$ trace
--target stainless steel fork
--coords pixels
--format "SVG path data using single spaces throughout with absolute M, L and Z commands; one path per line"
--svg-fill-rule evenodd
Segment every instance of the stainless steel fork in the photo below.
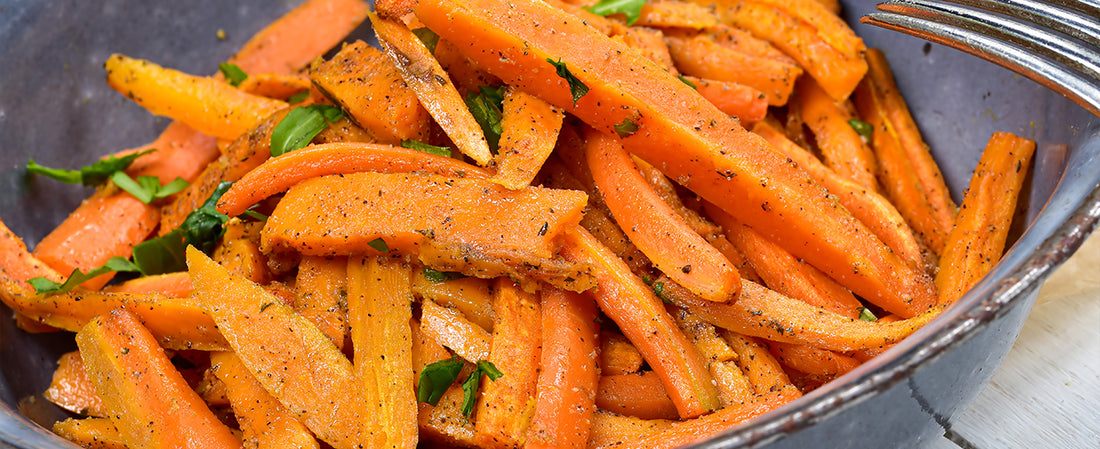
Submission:
M 1095 115 L 1100 116 L 1100 0 L 892 0 L 877 6 L 878 11 L 863 16 L 860 22 L 898 31 L 961 50 L 1008 68 L 1067 97 Z

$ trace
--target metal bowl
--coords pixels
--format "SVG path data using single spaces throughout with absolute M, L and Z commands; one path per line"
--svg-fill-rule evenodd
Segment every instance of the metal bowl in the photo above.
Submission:
M 1016 338 L 1045 278 L 1073 253 L 1097 224 L 1100 210 L 1100 121 L 1075 105 L 1029 81 L 962 53 L 857 23 L 854 27 L 870 46 L 883 49 L 957 201 L 991 132 L 1000 129 L 1036 139 L 1039 144 L 1033 177 L 1026 191 L 1028 212 L 1018 238 L 1001 263 L 954 307 L 888 352 L 835 381 L 782 408 L 703 443 L 699 447 L 868 447 L 918 447 L 921 442 L 944 434 L 943 424 L 967 405 L 986 384 Z M 188 2 L 0 0 L 0 139 L 0 218 L 32 247 L 92 191 L 27 176 L 22 167 L 30 157 L 48 166 L 76 167 L 92 162 L 101 155 L 149 142 L 167 125 L 167 119 L 155 118 L 105 86 L 101 66 L 110 53 L 120 52 L 192 73 L 210 73 L 256 31 L 294 6 L 297 1 L 243 0 L 193 0 Z M 27 335 L 5 317 L 0 323 L 0 447 L 57 448 L 72 446 L 45 429 L 66 413 L 41 399 L 59 355 L 75 347 L 70 334 Z M 851 23 L 874 7 L 871 1 L 847 1 L 844 8 Z M 355 34 L 365 38 L 371 34 L 363 28 Z

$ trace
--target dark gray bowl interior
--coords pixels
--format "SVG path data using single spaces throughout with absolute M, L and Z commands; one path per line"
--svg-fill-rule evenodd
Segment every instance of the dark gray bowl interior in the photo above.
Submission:
M 883 48 L 897 73 L 898 80 L 957 200 L 991 132 L 1000 129 L 1036 139 L 1039 145 L 1028 205 L 1027 228 L 1000 266 L 953 309 L 890 352 L 803 399 L 704 445 L 718 447 L 912 447 L 944 430 L 939 426 L 966 405 L 987 381 L 1014 341 L 1042 280 L 1080 244 L 1100 215 L 1096 188 L 1100 175 L 1098 121 L 1080 108 L 1029 81 L 962 53 L 868 26 L 854 26 L 870 46 Z M 109 54 L 119 52 L 192 73 L 211 73 L 253 33 L 292 7 L 298 1 L 242 0 L 235 1 L 193 0 L 188 2 L 0 0 L 0 157 L 0 218 L 32 247 L 92 191 L 27 176 L 22 167 L 30 157 L 49 166 L 78 167 L 108 153 L 152 141 L 168 121 L 153 117 L 104 85 L 101 66 Z M 46 425 L 66 414 L 37 397 L 47 386 L 58 355 L 73 347 L 71 333 L 31 337 L 16 329 L 5 307 L 0 327 L 0 447 L 68 447 L 65 442 L 26 420 L 17 410 Z M 849 20 L 872 10 L 873 1 L 846 1 Z M 364 28 L 356 36 L 370 36 Z

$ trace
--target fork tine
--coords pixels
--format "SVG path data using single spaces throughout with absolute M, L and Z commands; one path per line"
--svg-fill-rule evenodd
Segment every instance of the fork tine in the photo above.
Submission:
M 1029 21 L 1070 36 L 1100 48 L 1100 13 L 1100 0 L 1052 0 L 1044 2 L 1033 0 L 945 0 L 954 3 L 1010 16 Z
M 1012 45 L 977 32 L 943 24 L 926 19 L 887 12 L 875 12 L 862 17 L 861 22 L 905 33 L 927 40 L 955 48 L 990 61 L 1014 71 L 1070 99 L 1096 116 L 1100 116 L 1100 89 L 1095 82 L 1083 77 L 1077 73 Z
M 1081 71 L 1089 77 L 1100 81 L 1100 53 L 1071 40 L 1032 25 L 1014 21 L 1001 16 L 944 3 L 936 0 L 898 0 L 879 5 L 879 10 L 918 17 L 948 25 L 981 33 L 994 38 L 1010 42 Z

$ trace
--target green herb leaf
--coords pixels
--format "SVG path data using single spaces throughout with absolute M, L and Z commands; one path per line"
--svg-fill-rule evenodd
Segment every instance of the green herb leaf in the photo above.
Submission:
M 425 277 L 429 282 L 437 283 L 467 277 L 461 273 L 453 272 L 443 272 L 428 268 L 426 268 L 422 271 Z
M 381 238 L 377 238 L 367 243 L 370 247 L 380 252 L 386 253 L 390 251 L 385 241 Z
M 847 122 L 863 139 L 865 143 L 870 142 L 872 137 L 873 131 L 873 127 L 870 123 L 860 120 L 852 119 Z
M 92 165 L 83 167 L 78 170 L 56 169 L 43 166 L 36 163 L 33 159 L 29 160 L 26 167 L 28 172 L 45 176 L 69 184 L 82 184 L 86 186 L 94 186 L 106 181 L 113 173 L 124 170 L 132 164 L 138 157 L 151 153 L 155 149 L 150 149 L 145 151 L 137 152 L 118 158 L 112 155 L 98 161 Z
M 426 27 L 421 27 L 416 29 L 412 30 L 413 34 L 417 36 L 429 50 L 430 52 L 434 54 L 436 48 L 440 37 L 433 31 Z
M 629 26 L 634 24 L 640 16 L 641 10 L 646 3 L 646 0 L 602 0 L 591 6 L 586 8 L 590 12 L 597 15 L 606 16 L 614 14 L 624 14 L 627 19 L 626 24 Z
M 630 136 L 636 133 L 640 129 L 638 125 L 633 121 L 627 118 L 624 118 L 623 122 L 617 125 L 613 125 L 614 129 L 620 138 L 625 138 Z
M 451 157 L 452 153 L 449 147 L 440 147 L 409 139 L 401 141 L 401 147 L 445 157 Z
M 95 277 L 111 272 L 140 272 L 140 270 L 135 264 L 124 258 L 116 256 L 108 260 L 104 265 L 91 270 L 86 273 L 82 272 L 78 269 L 74 269 L 67 280 L 63 283 L 54 282 L 42 277 L 30 279 L 27 282 L 31 284 L 39 294 L 52 293 L 62 293 L 70 291 L 79 285 Z
M 475 369 L 463 383 L 462 388 L 464 392 L 464 398 L 461 407 L 462 413 L 468 419 L 472 414 L 480 384 L 480 379 L 482 375 L 486 375 L 492 382 L 504 375 L 491 362 L 484 360 L 479 360 L 476 365 Z
M 318 134 L 330 124 L 342 118 L 344 114 L 342 110 L 328 105 L 316 104 L 296 107 L 288 113 L 272 131 L 271 144 L 271 155 L 275 157 L 306 146 Z
M 502 133 L 501 123 L 503 112 L 503 87 L 480 86 L 478 93 L 468 93 L 464 101 L 471 113 L 482 129 L 491 151 L 495 154 L 498 150 L 500 137 Z
M 120 188 L 130 193 L 144 203 L 149 204 L 155 199 L 162 198 L 171 195 L 180 191 L 188 186 L 188 181 L 178 177 L 172 182 L 164 186 L 160 185 L 159 178 L 151 176 L 139 176 L 136 181 L 123 171 L 117 171 L 111 175 L 111 180 Z
M 310 94 L 310 90 L 303 90 L 303 91 L 296 93 L 288 98 L 287 102 L 290 104 L 295 104 L 300 103 L 308 98 Z
M 433 406 L 437 405 L 442 396 L 446 391 L 455 381 L 464 365 L 463 361 L 459 360 L 456 355 L 451 358 L 437 361 L 428 365 L 421 371 L 418 383 L 417 394 L 417 398 L 418 402 L 424 402 Z
M 663 282 L 655 282 L 652 287 L 653 287 L 653 291 L 657 297 L 666 303 L 671 303 L 665 295 L 664 290 L 665 286 Z
M 546 61 L 553 65 L 556 69 L 557 75 L 566 80 L 569 85 L 574 107 L 576 107 L 576 102 L 582 97 L 588 93 L 588 87 L 571 73 L 564 62 L 559 58 L 557 62 L 547 57 Z
M 229 84 L 235 87 L 240 85 L 240 84 L 249 77 L 239 66 L 229 63 L 221 63 L 218 67 L 221 73 Z
M 699 90 L 698 89 L 697 85 L 686 78 L 681 74 L 677 74 L 678 79 L 695 90 Z
M 221 196 L 230 188 L 232 182 L 222 182 L 200 208 L 191 212 L 178 228 L 162 236 L 148 240 L 135 246 L 133 250 L 133 262 L 147 275 L 160 274 L 186 270 L 185 250 L 188 244 L 209 253 L 224 232 L 223 226 L 229 218 L 216 210 L 216 205 Z
M 146 241 L 134 246 L 132 256 L 134 263 L 140 267 L 145 274 L 150 275 L 182 271 L 186 269 L 186 261 L 185 257 L 186 241 L 184 234 L 179 228 L 164 235 Z
M 874 313 L 867 308 L 861 306 L 858 310 L 860 311 L 859 318 L 861 320 L 871 322 L 877 321 L 878 318 L 874 315 Z
M 266 221 L 269 217 L 252 209 L 248 209 L 240 216 L 248 217 L 254 219 L 258 221 Z

